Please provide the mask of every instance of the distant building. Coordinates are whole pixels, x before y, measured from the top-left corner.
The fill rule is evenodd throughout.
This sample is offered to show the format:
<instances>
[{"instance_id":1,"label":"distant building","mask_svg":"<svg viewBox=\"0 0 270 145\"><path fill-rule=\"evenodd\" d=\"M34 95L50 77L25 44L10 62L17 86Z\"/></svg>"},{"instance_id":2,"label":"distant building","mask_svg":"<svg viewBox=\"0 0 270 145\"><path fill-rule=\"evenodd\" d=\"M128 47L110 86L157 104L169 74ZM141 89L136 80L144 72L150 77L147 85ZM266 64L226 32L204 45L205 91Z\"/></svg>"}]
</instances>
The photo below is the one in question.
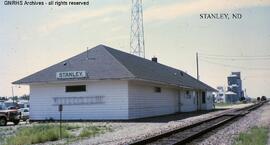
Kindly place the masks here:
<instances>
[{"instance_id":1,"label":"distant building","mask_svg":"<svg viewBox=\"0 0 270 145\"><path fill-rule=\"evenodd\" d=\"M238 101L237 98L237 94L231 91L227 91L225 94L226 98L225 96L225 102L228 103L237 102Z\"/></svg>"},{"instance_id":2,"label":"distant building","mask_svg":"<svg viewBox=\"0 0 270 145\"><path fill-rule=\"evenodd\" d=\"M232 72L230 76L227 77L228 81L228 86L226 96L226 102L235 102L239 101L241 97L244 97L244 92L243 94L242 86L241 73L239 72Z\"/></svg>"},{"instance_id":3,"label":"distant building","mask_svg":"<svg viewBox=\"0 0 270 145\"><path fill-rule=\"evenodd\" d=\"M222 103L226 101L225 98L225 92L226 92L224 87L220 86L218 86L217 89L218 92L215 92L214 96L215 94L215 102L220 103Z\"/></svg>"}]
</instances>

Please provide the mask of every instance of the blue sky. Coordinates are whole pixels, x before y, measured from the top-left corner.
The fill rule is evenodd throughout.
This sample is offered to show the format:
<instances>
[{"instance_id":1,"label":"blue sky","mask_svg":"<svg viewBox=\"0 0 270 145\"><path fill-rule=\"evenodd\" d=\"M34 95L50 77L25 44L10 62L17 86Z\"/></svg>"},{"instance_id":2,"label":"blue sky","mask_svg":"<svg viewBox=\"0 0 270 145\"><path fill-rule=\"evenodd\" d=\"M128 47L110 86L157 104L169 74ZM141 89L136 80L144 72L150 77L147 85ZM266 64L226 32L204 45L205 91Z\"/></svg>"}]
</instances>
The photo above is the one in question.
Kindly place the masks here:
<instances>
[{"instance_id":1,"label":"blue sky","mask_svg":"<svg viewBox=\"0 0 270 145\"><path fill-rule=\"evenodd\" d=\"M125 0L106 0L98 1L90 0L90 6L64 6L60 7L56 6L6 6L0 3L0 57L1 61L0 66L0 74L2 78L0 82L0 95L11 95L11 82L33 73L86 50L87 47L91 48L99 44L104 44L129 53L130 11L131 1ZM196 75L195 58L195 53L204 54L215 54L235 56L251 56L270 55L270 20L269 16L270 12L270 0L240 0L236 1L230 0L221 0L217 2L216 0L144 0L144 9L145 40L146 48L146 58L150 59L153 55L159 58L159 62L185 71L194 76ZM204 61L202 57L200 61L200 79L214 87L221 85L226 85L226 77L233 71L241 71L244 79L243 85L249 95L254 97L264 95L270 96L270 60L240 61L228 61L222 60L216 61L219 65ZM244 17L240 20L203 20L198 16L202 13L241 13ZM29 93L29 89L25 86L15 87L14 91L15 95L20 95ZM241 67L230 67L219 64L228 64Z\"/></svg>"}]
</instances>

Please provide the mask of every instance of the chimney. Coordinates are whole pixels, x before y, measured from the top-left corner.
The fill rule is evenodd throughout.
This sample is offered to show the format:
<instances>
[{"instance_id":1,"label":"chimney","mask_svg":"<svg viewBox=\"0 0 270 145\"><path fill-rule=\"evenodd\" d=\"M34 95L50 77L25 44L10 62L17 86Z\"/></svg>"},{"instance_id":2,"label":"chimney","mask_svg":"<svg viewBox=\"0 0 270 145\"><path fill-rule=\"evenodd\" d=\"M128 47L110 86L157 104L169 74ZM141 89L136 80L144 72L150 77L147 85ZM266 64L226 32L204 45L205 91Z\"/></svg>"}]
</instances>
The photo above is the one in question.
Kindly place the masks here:
<instances>
[{"instance_id":1,"label":"chimney","mask_svg":"<svg viewBox=\"0 0 270 145\"><path fill-rule=\"evenodd\" d=\"M157 57L153 57L152 60L152 61L157 63L158 59L157 61Z\"/></svg>"}]
</instances>

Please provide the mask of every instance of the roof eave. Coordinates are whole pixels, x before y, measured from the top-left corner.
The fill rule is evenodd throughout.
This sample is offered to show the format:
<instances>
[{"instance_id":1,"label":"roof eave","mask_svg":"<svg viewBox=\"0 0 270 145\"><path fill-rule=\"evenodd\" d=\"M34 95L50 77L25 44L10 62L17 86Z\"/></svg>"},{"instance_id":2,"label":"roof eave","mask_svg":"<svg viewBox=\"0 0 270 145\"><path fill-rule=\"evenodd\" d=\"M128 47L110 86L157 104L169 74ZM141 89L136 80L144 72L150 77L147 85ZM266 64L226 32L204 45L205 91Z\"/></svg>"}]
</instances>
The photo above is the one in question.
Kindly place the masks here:
<instances>
[{"instance_id":1,"label":"roof eave","mask_svg":"<svg viewBox=\"0 0 270 145\"><path fill-rule=\"evenodd\" d=\"M19 82L19 81L12 82L12 84L21 85L25 85L40 84L52 84L65 83L69 83L84 82L94 81L109 80L131 80L135 78L132 77L128 77L124 78L112 78L96 79L87 79L81 80L83 79L79 80L65 80L49 81L28 81L22 82L24 81Z\"/></svg>"}]
</instances>

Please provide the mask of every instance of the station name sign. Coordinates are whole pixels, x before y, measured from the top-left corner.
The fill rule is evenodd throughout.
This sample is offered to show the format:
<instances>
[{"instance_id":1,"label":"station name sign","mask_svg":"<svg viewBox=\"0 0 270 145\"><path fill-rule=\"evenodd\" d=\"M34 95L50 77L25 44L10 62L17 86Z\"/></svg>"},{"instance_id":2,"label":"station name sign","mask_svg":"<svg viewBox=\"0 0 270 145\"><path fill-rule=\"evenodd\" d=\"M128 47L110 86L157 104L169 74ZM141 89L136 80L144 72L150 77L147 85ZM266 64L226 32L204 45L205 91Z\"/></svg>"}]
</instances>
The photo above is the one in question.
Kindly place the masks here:
<instances>
[{"instance_id":1,"label":"station name sign","mask_svg":"<svg viewBox=\"0 0 270 145\"><path fill-rule=\"evenodd\" d=\"M57 72L56 74L56 78L59 79L70 79L85 78L86 76L86 71L67 71L65 72Z\"/></svg>"}]
</instances>

